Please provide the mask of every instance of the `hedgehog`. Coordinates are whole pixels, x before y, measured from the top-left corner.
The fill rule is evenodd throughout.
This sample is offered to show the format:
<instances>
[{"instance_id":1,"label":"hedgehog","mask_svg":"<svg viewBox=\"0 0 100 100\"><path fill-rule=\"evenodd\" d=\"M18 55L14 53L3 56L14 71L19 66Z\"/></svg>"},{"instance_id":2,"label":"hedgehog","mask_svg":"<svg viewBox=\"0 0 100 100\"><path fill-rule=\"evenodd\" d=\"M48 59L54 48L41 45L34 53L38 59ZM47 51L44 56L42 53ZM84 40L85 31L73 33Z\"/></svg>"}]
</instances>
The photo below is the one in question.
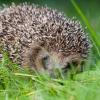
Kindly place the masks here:
<instances>
[{"instance_id":1,"label":"hedgehog","mask_svg":"<svg viewBox=\"0 0 100 100\"><path fill-rule=\"evenodd\" d=\"M91 44L89 39L87 33L85 33L83 28L79 21L73 18L68 18L63 12L59 12L58 10L47 7L48 6L41 7L37 5L33 4L29 4L25 3L17 5L13 3L13 4L9 6L5 6L4 8L0 10L0 48L4 48L1 50L5 50L9 53L9 57L13 62L18 64L25 68L26 67L27 67L38 70L46 70L48 71L53 69L54 68L58 68L62 69L64 68L68 68L68 64L71 62L79 63L87 58L90 50ZM2 52L0 52L1 54L1 58L2 56Z\"/></svg>"}]
</instances>

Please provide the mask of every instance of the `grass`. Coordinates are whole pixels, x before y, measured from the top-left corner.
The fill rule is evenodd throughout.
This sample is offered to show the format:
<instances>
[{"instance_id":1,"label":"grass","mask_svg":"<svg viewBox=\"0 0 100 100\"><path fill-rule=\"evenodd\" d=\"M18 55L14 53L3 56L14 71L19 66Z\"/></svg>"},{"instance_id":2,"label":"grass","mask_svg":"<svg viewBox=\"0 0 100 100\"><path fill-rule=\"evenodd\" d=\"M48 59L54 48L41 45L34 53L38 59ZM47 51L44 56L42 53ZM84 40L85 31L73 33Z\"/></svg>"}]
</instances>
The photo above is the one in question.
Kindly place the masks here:
<instances>
[{"instance_id":1,"label":"grass","mask_svg":"<svg viewBox=\"0 0 100 100\"><path fill-rule=\"evenodd\" d=\"M98 47L100 47L100 43L99 38L95 31L94 30L86 17L82 12L76 3L75 0L71 0L72 5L74 6L77 12L81 17L87 27L90 32L91 39L93 43L95 48L96 48L98 54L100 57L100 50L99 52Z\"/></svg>"},{"instance_id":2,"label":"grass","mask_svg":"<svg viewBox=\"0 0 100 100\"><path fill-rule=\"evenodd\" d=\"M55 79L50 77L48 74L40 74L36 72L29 71L25 69L20 68L18 65L11 63L8 57L7 58L7 54L4 54L4 58L3 59L0 63L0 100L100 100L100 41L99 43L100 34L98 37L97 33L94 30L89 22L89 21L83 13L77 3L73 0L71 0L71 2L73 6L76 10L76 13L78 13L80 18L81 18L87 27L87 30L88 28L90 34L89 34L93 44L93 47L86 65L85 66L87 69L83 72L78 74L74 74L73 78L71 78L71 73L69 72L67 76L63 77L62 76Z\"/></svg>"}]
</instances>

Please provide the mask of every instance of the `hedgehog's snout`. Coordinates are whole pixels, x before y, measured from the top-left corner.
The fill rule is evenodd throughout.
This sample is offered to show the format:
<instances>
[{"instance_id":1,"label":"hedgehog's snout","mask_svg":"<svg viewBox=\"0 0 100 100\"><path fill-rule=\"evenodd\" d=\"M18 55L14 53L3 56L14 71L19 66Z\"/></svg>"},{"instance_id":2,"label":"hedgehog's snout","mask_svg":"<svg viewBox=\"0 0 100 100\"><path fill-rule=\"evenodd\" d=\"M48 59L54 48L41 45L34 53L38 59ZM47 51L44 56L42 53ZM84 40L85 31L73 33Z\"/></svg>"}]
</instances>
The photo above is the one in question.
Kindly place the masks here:
<instances>
[{"instance_id":1,"label":"hedgehog's snout","mask_svg":"<svg viewBox=\"0 0 100 100\"><path fill-rule=\"evenodd\" d=\"M41 64L41 68L48 70L57 69L57 68L60 69L67 70L65 69L70 69L71 68L71 64L75 67L79 66L77 65L80 64L81 59L79 55L71 55L67 57L62 57L64 56L58 53L52 52L53 53L42 52L44 51L40 52L37 58L40 58L38 59L39 61L38 60L39 64L41 62L40 66ZM39 67L38 64L37 67Z\"/></svg>"}]
</instances>

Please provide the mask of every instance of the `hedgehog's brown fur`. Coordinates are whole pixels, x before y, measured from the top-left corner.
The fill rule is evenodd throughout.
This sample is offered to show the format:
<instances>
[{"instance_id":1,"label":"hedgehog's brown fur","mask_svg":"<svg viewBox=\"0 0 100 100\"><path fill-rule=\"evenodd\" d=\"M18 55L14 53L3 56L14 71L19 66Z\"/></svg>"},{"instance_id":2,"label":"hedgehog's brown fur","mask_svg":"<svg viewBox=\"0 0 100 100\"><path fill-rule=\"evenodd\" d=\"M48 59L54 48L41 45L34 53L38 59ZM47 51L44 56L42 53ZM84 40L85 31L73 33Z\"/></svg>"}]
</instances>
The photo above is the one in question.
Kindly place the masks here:
<instances>
[{"instance_id":1,"label":"hedgehog's brown fur","mask_svg":"<svg viewBox=\"0 0 100 100\"><path fill-rule=\"evenodd\" d=\"M0 45L3 45L3 49L7 50L13 62L17 62L23 66L29 66L40 69L45 66L45 69L51 69L52 67L60 65L61 66L73 60L77 60L79 61L87 57L90 47L90 43L86 34L85 34L83 29L79 22L74 19L70 19L65 16L64 14L57 11L49 8L47 7L41 7L33 5L24 4L18 5L13 4L9 7L3 7L5 8L0 11ZM47 54L50 58L48 62L47 60ZM46 63L46 66L43 65L43 63ZM43 62L43 58L45 62ZM56 63L58 64L53 64Z\"/></svg>"}]
</instances>

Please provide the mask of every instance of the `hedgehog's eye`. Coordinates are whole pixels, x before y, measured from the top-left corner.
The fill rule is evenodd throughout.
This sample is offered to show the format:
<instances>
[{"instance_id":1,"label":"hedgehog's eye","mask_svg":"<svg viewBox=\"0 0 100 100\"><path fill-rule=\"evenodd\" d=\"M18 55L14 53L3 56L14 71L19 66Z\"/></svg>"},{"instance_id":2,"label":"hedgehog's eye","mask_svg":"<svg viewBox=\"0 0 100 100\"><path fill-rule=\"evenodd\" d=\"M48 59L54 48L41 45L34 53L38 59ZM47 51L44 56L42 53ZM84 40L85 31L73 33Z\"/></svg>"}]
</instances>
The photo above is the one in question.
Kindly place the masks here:
<instances>
[{"instance_id":1,"label":"hedgehog's eye","mask_svg":"<svg viewBox=\"0 0 100 100\"><path fill-rule=\"evenodd\" d=\"M48 55L42 58L42 62L44 69L47 69L49 64L49 59L50 59Z\"/></svg>"}]
</instances>

